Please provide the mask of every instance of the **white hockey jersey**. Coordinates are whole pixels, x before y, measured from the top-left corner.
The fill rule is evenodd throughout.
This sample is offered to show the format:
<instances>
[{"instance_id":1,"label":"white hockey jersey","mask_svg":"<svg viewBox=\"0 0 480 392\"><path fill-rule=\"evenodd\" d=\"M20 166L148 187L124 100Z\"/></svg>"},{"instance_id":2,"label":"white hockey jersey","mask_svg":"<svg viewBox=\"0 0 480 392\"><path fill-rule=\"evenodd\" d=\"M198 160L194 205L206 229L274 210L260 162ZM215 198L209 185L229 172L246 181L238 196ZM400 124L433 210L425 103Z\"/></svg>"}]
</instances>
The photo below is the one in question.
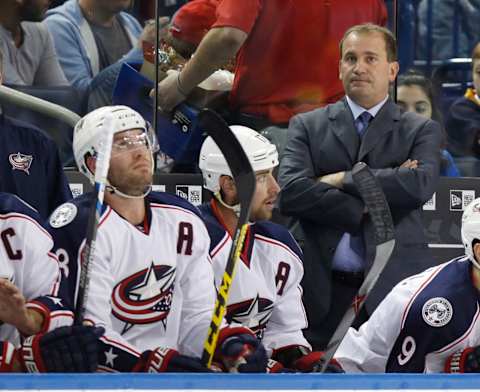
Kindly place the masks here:
<instances>
[{"instance_id":1,"label":"white hockey jersey","mask_svg":"<svg viewBox=\"0 0 480 392\"><path fill-rule=\"evenodd\" d=\"M430 373L443 372L446 360L453 352L480 344L479 302L480 296L471 279L471 264L466 257L461 257L408 278L399 283L382 302L367 322L362 325L358 331L350 327L335 356L346 372L423 372Z\"/></svg>"},{"instance_id":2,"label":"white hockey jersey","mask_svg":"<svg viewBox=\"0 0 480 392\"><path fill-rule=\"evenodd\" d=\"M128 371L141 352L161 346L179 350L183 354L200 357L212 315L215 298L214 278L208 253L209 237L205 225L199 216L196 208L181 198L164 193L151 193L147 198L146 232L131 224L108 206L102 214L97 234L95 254L91 265L89 290L85 318L106 329L103 341L107 344L104 359L100 358L101 370ZM88 211L91 205L91 194L86 194L59 207L51 216L50 223L58 254L62 256L62 278L61 293L70 299L72 307L77 294L80 266L80 254L84 244ZM126 352L135 358L127 359Z\"/></svg>"},{"instance_id":3,"label":"white hockey jersey","mask_svg":"<svg viewBox=\"0 0 480 392\"><path fill-rule=\"evenodd\" d=\"M302 293L300 282L303 276L303 257L300 249L288 230L282 226L268 221L262 221L250 225L246 237L244 248L237 264L233 281L229 294L226 320L231 324L240 324L250 328L262 342L269 355L276 349L297 345L311 348L301 330L308 325L302 301ZM206 222L211 239L210 254L213 263L216 287L219 287L223 276L232 242L230 235L221 223L214 200L209 204L204 204L200 208Z\"/></svg>"},{"instance_id":4,"label":"white hockey jersey","mask_svg":"<svg viewBox=\"0 0 480 392\"><path fill-rule=\"evenodd\" d=\"M58 290L59 278L59 270L56 257L52 252L53 242L51 236L42 225L40 216L36 211L16 196L6 193L0 193L0 278L9 280L18 288L29 302L26 307L33 308L42 313L45 319L45 330L49 330L59 326L71 323L72 317L71 312L64 312L58 298L53 297ZM20 342L16 328L8 324L2 324L0 328L0 340L7 340L17 346Z\"/></svg>"}]
</instances>

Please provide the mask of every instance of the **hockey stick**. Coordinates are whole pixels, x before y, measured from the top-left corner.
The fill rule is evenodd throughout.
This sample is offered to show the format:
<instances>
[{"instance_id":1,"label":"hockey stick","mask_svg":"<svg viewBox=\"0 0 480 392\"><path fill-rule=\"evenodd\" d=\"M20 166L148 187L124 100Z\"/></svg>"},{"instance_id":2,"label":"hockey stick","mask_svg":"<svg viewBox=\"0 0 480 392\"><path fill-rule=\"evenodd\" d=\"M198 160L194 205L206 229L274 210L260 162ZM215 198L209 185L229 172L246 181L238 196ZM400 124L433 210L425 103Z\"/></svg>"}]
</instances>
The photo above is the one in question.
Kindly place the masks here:
<instances>
[{"instance_id":1,"label":"hockey stick","mask_svg":"<svg viewBox=\"0 0 480 392\"><path fill-rule=\"evenodd\" d=\"M212 318L204 345L202 356L202 362L205 366L210 367L217 343L221 324L226 311L228 297L238 259L242 250L248 225L251 203L255 191L256 179L250 163L242 147L224 120L215 111L205 108L198 116L200 128L206 130L220 149L227 162L235 182L240 208L240 212L225 270L223 275L221 284L219 288Z\"/></svg>"},{"instance_id":2,"label":"hockey stick","mask_svg":"<svg viewBox=\"0 0 480 392\"><path fill-rule=\"evenodd\" d=\"M95 180L92 203L87 226L85 245L80 256L81 264L78 290L74 324L82 324L85 312L85 307L87 302L90 277L89 269L95 253L95 245L98 226L102 212L105 188L110 161L113 138L113 134L112 130L113 120L112 116L109 114L105 116L103 123L97 131L101 138L100 144L96 156L96 165L94 178Z\"/></svg>"},{"instance_id":3,"label":"hockey stick","mask_svg":"<svg viewBox=\"0 0 480 392\"><path fill-rule=\"evenodd\" d=\"M371 268L358 291L357 297L362 298L358 311L360 310L389 259L395 245L394 232L394 226L389 207L384 194L375 177L365 163L359 162L354 167L352 171L352 176L358 190L368 210L374 229L376 248L375 257ZM350 306L344 315L332 337L329 342L322 358L323 362L320 372L324 372L329 362L333 357L337 349L352 323L355 320L356 314L354 307Z\"/></svg>"}]
</instances>

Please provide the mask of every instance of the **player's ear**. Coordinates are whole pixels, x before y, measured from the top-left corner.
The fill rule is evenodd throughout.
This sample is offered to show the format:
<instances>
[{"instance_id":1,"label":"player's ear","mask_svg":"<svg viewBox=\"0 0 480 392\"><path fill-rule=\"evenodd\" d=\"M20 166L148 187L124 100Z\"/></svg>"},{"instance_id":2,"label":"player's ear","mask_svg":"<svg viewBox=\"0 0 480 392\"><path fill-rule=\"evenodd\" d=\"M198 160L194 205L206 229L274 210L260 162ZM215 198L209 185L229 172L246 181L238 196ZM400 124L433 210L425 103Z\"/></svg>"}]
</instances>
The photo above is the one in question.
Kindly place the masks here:
<instances>
[{"instance_id":1,"label":"player's ear","mask_svg":"<svg viewBox=\"0 0 480 392\"><path fill-rule=\"evenodd\" d=\"M222 175L221 177L220 175L219 182L220 188L224 197L224 201L227 203L234 202L235 199L236 201L237 193L235 183L232 177L226 175Z\"/></svg>"},{"instance_id":2,"label":"player's ear","mask_svg":"<svg viewBox=\"0 0 480 392\"><path fill-rule=\"evenodd\" d=\"M95 173L96 165L96 159L95 157L90 155L90 156L87 157L85 161L88 169L92 172L90 173Z\"/></svg>"},{"instance_id":3,"label":"player's ear","mask_svg":"<svg viewBox=\"0 0 480 392\"><path fill-rule=\"evenodd\" d=\"M480 261L480 242L476 242L473 247L473 252L476 260L479 261Z\"/></svg>"}]
</instances>

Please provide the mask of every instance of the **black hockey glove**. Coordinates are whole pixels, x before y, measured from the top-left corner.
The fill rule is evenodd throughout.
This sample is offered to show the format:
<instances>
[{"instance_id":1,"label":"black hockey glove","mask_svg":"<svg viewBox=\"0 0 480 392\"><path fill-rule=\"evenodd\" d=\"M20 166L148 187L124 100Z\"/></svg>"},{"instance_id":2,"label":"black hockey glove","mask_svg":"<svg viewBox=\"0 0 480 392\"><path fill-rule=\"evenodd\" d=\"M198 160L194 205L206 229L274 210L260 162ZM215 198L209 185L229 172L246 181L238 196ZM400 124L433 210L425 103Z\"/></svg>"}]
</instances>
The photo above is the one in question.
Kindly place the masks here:
<instances>
[{"instance_id":1,"label":"black hockey glove","mask_svg":"<svg viewBox=\"0 0 480 392\"><path fill-rule=\"evenodd\" d=\"M155 373L166 372L211 372L211 370L201 364L200 359L179 354L179 352L173 349L159 347L154 350L148 350L143 353L139 364L133 371Z\"/></svg>"},{"instance_id":2,"label":"black hockey glove","mask_svg":"<svg viewBox=\"0 0 480 392\"><path fill-rule=\"evenodd\" d=\"M446 373L480 373L480 345L475 347L468 347L462 350L456 352L448 357L444 369Z\"/></svg>"},{"instance_id":3,"label":"black hockey glove","mask_svg":"<svg viewBox=\"0 0 480 392\"><path fill-rule=\"evenodd\" d=\"M236 372L245 373L265 373L267 369L268 358L265 349L259 340L253 335L246 333L242 333L238 334L232 334L221 341L216 353L215 357L218 362L222 363L226 371L236 373Z\"/></svg>"},{"instance_id":4,"label":"black hockey glove","mask_svg":"<svg viewBox=\"0 0 480 392\"><path fill-rule=\"evenodd\" d=\"M19 351L19 358L25 370L31 373L42 372L92 372L96 371L98 363L98 354L99 344L98 339L104 334L105 330L99 327L77 325L75 326L66 326L58 328L48 333L35 335L29 337L25 339Z\"/></svg>"},{"instance_id":5,"label":"black hockey glove","mask_svg":"<svg viewBox=\"0 0 480 392\"><path fill-rule=\"evenodd\" d=\"M274 350L272 357L274 359L298 372L308 373L311 372L318 372L321 370L323 363L323 352L317 351L312 352L310 349L304 346L296 345L298 346L290 346L284 347ZM336 360L332 359L327 366L325 373L342 373L344 372L340 365Z\"/></svg>"}]
</instances>

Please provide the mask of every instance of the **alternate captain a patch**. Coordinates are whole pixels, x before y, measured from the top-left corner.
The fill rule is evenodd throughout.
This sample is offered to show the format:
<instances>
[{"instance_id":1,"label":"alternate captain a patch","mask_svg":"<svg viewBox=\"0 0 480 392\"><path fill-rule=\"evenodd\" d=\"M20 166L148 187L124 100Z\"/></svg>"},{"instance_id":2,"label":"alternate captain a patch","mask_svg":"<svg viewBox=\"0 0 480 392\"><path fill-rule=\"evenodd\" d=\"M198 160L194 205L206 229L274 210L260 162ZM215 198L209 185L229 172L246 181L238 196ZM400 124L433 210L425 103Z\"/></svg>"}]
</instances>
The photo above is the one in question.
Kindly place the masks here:
<instances>
[{"instance_id":1,"label":"alternate captain a patch","mask_svg":"<svg viewBox=\"0 0 480 392\"><path fill-rule=\"evenodd\" d=\"M422 315L425 322L429 325L435 327L442 327L450 322L452 318L453 314L453 308L450 302L446 298L440 297L436 297L430 299L426 301L422 308Z\"/></svg>"},{"instance_id":2,"label":"alternate captain a patch","mask_svg":"<svg viewBox=\"0 0 480 392\"><path fill-rule=\"evenodd\" d=\"M33 159L33 155L28 155L18 152L15 154L10 154L9 157L9 161L12 166L12 170L17 170L24 171L27 175L31 174L29 172Z\"/></svg>"}]
</instances>

